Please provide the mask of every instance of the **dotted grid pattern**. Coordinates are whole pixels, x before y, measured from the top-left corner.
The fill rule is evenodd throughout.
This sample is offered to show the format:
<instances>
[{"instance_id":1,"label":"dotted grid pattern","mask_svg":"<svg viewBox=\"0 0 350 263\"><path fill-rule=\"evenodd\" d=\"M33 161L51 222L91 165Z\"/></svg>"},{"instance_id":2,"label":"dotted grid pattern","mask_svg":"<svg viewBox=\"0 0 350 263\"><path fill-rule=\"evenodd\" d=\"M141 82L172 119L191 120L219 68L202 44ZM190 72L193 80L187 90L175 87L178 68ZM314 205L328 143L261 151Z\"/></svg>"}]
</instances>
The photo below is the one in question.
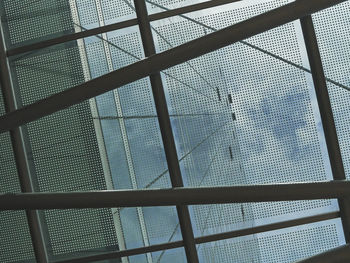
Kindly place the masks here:
<instances>
[{"instance_id":1,"label":"dotted grid pattern","mask_svg":"<svg viewBox=\"0 0 350 263\"><path fill-rule=\"evenodd\" d=\"M80 24L84 26L96 23L98 23L98 17L95 0L76 0L76 3L79 16Z\"/></svg>"},{"instance_id":2,"label":"dotted grid pattern","mask_svg":"<svg viewBox=\"0 0 350 263\"><path fill-rule=\"evenodd\" d=\"M164 7L168 7L175 4L180 4L181 2L181 4L185 2L190 2L187 5L191 4L191 2L192 1L184 0L152 0L150 1L156 4L162 5ZM157 6L151 4L152 9L153 8L156 8ZM185 6L186 4L183 5L180 6Z\"/></svg>"},{"instance_id":3,"label":"dotted grid pattern","mask_svg":"<svg viewBox=\"0 0 350 263\"><path fill-rule=\"evenodd\" d=\"M105 182L89 105L88 102L84 102L31 123L27 126L37 178L39 183L40 191L80 191L105 189ZM24 105L76 85L84 81L78 49L73 47L27 58L15 62L13 66L17 77L17 81ZM45 216L52 246L54 255L108 246L116 244L116 238L110 209L46 211Z\"/></svg>"},{"instance_id":4,"label":"dotted grid pattern","mask_svg":"<svg viewBox=\"0 0 350 263\"><path fill-rule=\"evenodd\" d=\"M112 92L98 97L97 101L108 157L110 161L111 171L115 187L119 189L132 188L127 162L124 149L124 144L128 144L130 149L138 188L158 188L171 187L169 176L167 172L167 167L155 108L151 88L148 79L143 79L117 89L120 98L123 116L117 116L116 106ZM151 207L143 209L147 231L149 236L150 243L156 243L161 240L166 242L171 235L178 222L175 208L169 207L160 208L156 207ZM137 61L136 57L141 58L143 55L140 37L138 32L117 36L113 36L108 40L111 43L110 48L113 67L117 69ZM102 41L86 44L89 65L94 78L108 72ZM128 141L123 141L121 134L119 123L120 118L124 118L127 136ZM127 221L122 218L124 231L126 240L130 239L130 234L124 230L128 228L131 221L137 221L137 215ZM150 184L157 176L161 176L155 183Z\"/></svg>"},{"instance_id":5,"label":"dotted grid pattern","mask_svg":"<svg viewBox=\"0 0 350 263\"><path fill-rule=\"evenodd\" d=\"M152 253L153 262L158 263L162 263L175 262L182 263L187 262L184 248L175 248L177 249L172 249L163 251L155 252Z\"/></svg>"},{"instance_id":6,"label":"dotted grid pattern","mask_svg":"<svg viewBox=\"0 0 350 263\"><path fill-rule=\"evenodd\" d=\"M9 32L11 44L18 44L25 41L32 40L59 33L69 30L69 31L73 30L73 26L68 1L44 0L35 1L29 0L4 0L4 5Z\"/></svg>"},{"instance_id":7,"label":"dotted grid pattern","mask_svg":"<svg viewBox=\"0 0 350 263\"><path fill-rule=\"evenodd\" d=\"M345 2L338 5L313 15L315 28L317 36L323 64L326 76L350 88L350 56L349 58L350 49L349 45L350 33L348 29L350 21L350 2ZM349 159L350 153L350 142L349 125L350 113L349 108L350 92L342 88L328 82L328 88L340 146L342 156L346 175L349 180L350 176L350 163Z\"/></svg>"},{"instance_id":8,"label":"dotted grid pattern","mask_svg":"<svg viewBox=\"0 0 350 263\"><path fill-rule=\"evenodd\" d=\"M205 243L197 246L197 250L202 263L213 263L220 262L224 263L229 262L249 263L256 262L260 262L259 251L258 247L260 242L256 239L242 241L238 241L234 242L234 238L233 240L228 240L224 242L219 242Z\"/></svg>"},{"instance_id":9,"label":"dotted grid pattern","mask_svg":"<svg viewBox=\"0 0 350 263\"><path fill-rule=\"evenodd\" d=\"M1 246L0 251L0 262L10 262L24 260L28 260L34 258L34 254L33 250L28 226L26 216L24 211L0 211L0 242ZM17 173L15 161L13 154L10 136L9 133L4 133L0 135L0 143L1 147L0 156L0 192L4 193L9 192L21 192L20 186ZM5 112L2 94L0 91L0 115L6 114Z\"/></svg>"},{"instance_id":10,"label":"dotted grid pattern","mask_svg":"<svg viewBox=\"0 0 350 263\"><path fill-rule=\"evenodd\" d=\"M196 185L199 176L208 165L212 153L218 152L217 159L222 161L218 166L211 167L213 179L208 185L224 184L261 183L326 180L314 116L312 110L304 73L261 52L241 44L237 44L190 61L191 66L186 63L172 68L166 71L181 80L186 86L167 76L165 78L173 112L200 113L208 112L212 113L225 112L225 103L213 103L217 95L203 79L199 77L195 70L211 82L211 86L222 88L221 96L226 99L227 90L232 94L233 102L231 110L235 113L236 121L231 131L237 130L237 136L213 134L227 147L231 145L223 140L231 141L233 152L237 149L234 158L235 165L223 167L230 155L220 154L222 146L208 142L206 150L203 144L197 151L206 154L206 158L187 157L181 164L189 185ZM210 226L219 227L236 222L248 221L254 218L263 218L330 206L330 200L320 201L272 203L216 206L212 208L203 206L194 209L197 227L202 231ZM175 128L179 143L179 151L182 155L190 151L208 134L218 128L228 120L226 112L222 117L195 119L177 120ZM289 24L250 39L247 42L266 48L273 53L301 64L299 49L293 25ZM181 20L170 24L159 26L155 35L160 52L206 34L208 30L192 22ZM281 5L288 1L273 1L198 18L203 23L220 28ZM194 87L209 98L193 91ZM214 215L206 219L209 213ZM191 155L195 156L196 148Z\"/></svg>"},{"instance_id":11,"label":"dotted grid pattern","mask_svg":"<svg viewBox=\"0 0 350 263\"><path fill-rule=\"evenodd\" d=\"M165 79L171 104L171 113L180 116L174 119L174 131L178 141L178 151L181 158L181 168L189 186L227 185L232 184L232 177L236 183L245 183L244 172L240 169L241 165L239 147L235 141L234 122L228 102L227 86L220 67L212 66L210 62L216 58L214 53L172 68L168 70ZM242 220L240 205L216 205L212 206L193 206L197 232L203 234L206 229L220 229L224 226ZM158 27L157 39L160 51L168 49L170 44L175 46L192 38L201 36L206 33L200 27L196 28L186 21L166 26ZM251 214L247 208L246 217Z\"/></svg>"},{"instance_id":12,"label":"dotted grid pattern","mask_svg":"<svg viewBox=\"0 0 350 263\"><path fill-rule=\"evenodd\" d=\"M112 19L116 19L123 16L134 14L135 17L136 15L135 13L127 3L125 3L126 1L130 3L133 7L134 5L133 0L101 0L101 4L103 12L104 18L106 21Z\"/></svg>"},{"instance_id":13,"label":"dotted grid pattern","mask_svg":"<svg viewBox=\"0 0 350 263\"><path fill-rule=\"evenodd\" d=\"M278 263L289 262L294 262L323 252L339 246L338 236L335 224L328 224L330 225L315 227L311 227L307 229L265 237L259 239L259 247L262 262L274 262Z\"/></svg>"},{"instance_id":14,"label":"dotted grid pattern","mask_svg":"<svg viewBox=\"0 0 350 263\"><path fill-rule=\"evenodd\" d=\"M209 263L220 262L239 262L245 263L258 262L285 263L294 262L314 255L339 246L336 227L333 223L328 225L315 227L315 226L300 230L283 233L278 233L276 230L272 235L241 241L236 241L239 239L234 239L204 244L198 249L200 257L203 258L203 262Z\"/></svg>"}]
</instances>

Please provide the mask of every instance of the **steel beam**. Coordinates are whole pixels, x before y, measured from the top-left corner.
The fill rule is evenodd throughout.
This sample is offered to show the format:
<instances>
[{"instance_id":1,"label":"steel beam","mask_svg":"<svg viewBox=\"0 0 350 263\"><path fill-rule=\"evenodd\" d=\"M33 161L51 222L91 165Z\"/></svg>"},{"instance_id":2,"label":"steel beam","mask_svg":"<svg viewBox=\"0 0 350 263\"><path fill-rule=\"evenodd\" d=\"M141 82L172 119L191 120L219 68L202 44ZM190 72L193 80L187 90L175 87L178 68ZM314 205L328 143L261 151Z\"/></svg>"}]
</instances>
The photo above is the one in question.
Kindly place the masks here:
<instances>
[{"instance_id":1,"label":"steel beam","mask_svg":"<svg viewBox=\"0 0 350 263\"><path fill-rule=\"evenodd\" d=\"M10 131L10 136L18 174L20 184L22 192L34 192L34 186L31 177L28 161L27 150L25 145L25 141L21 127L17 127ZM3 95L5 108L6 112L10 112L17 109L17 101L13 87L9 65L6 55L6 49L5 38L1 21L0 22L0 82ZM41 263L48 262L48 257L46 249L45 241L41 227L39 212L35 211L26 210L26 214L35 256L37 262Z\"/></svg>"},{"instance_id":2,"label":"steel beam","mask_svg":"<svg viewBox=\"0 0 350 263\"><path fill-rule=\"evenodd\" d=\"M341 246L337 248L330 250L315 256L296 262L297 263L346 263L350 262L350 246L348 243L347 245Z\"/></svg>"},{"instance_id":3,"label":"steel beam","mask_svg":"<svg viewBox=\"0 0 350 263\"><path fill-rule=\"evenodd\" d=\"M71 34L67 34L62 36L39 42L30 44L23 46L11 49L7 51L7 56L13 56L28 52L34 51L40 49L67 42L77 40L83 38L100 34L137 25L137 18L128 20L88 30L81 32ZM153 14L149 15L149 21L155 21L187 13L214 7L230 3L242 1L243 0L217 0L213 1L208 1L203 3L199 3L163 12Z\"/></svg>"},{"instance_id":4,"label":"steel beam","mask_svg":"<svg viewBox=\"0 0 350 263\"><path fill-rule=\"evenodd\" d=\"M306 16L300 20L306 48L309 60L312 75L322 123L331 167L333 176L335 180L342 180L346 179L344 168L343 164L335 125L332 110L325 77L318 45L316 35L311 16ZM346 241L350 243L350 200L339 199L339 204L341 217Z\"/></svg>"},{"instance_id":5,"label":"steel beam","mask_svg":"<svg viewBox=\"0 0 350 263\"><path fill-rule=\"evenodd\" d=\"M42 209L61 209L84 208L100 208L123 207L193 205L214 204L279 201L308 200L342 198L350 198L350 181L329 181L327 182L299 183L283 184L257 185L211 187L189 188L154 189L144 190L123 190L56 193L12 193L0 194L0 210Z\"/></svg>"},{"instance_id":6,"label":"steel beam","mask_svg":"<svg viewBox=\"0 0 350 263\"><path fill-rule=\"evenodd\" d=\"M170 178L172 187L182 187L184 186L182 177L173 133L168 110L165 94L160 72L155 72L149 76L159 124ZM187 261L193 263L198 263L199 261L197 253L192 225L188 208L187 206L176 206L181 231L185 249ZM148 57L156 54L156 52L150 24L148 16L146 4L144 0L134 0L135 11L136 11L145 56Z\"/></svg>"},{"instance_id":7,"label":"steel beam","mask_svg":"<svg viewBox=\"0 0 350 263\"><path fill-rule=\"evenodd\" d=\"M0 132L4 132L31 121L35 120L84 101L119 87L148 76L152 74L208 53L263 32L321 10L340 3L347 0L296 0L296 1L272 10L231 26L189 42L174 48L152 56L118 70L79 85L29 105L0 117Z\"/></svg>"},{"instance_id":8,"label":"steel beam","mask_svg":"<svg viewBox=\"0 0 350 263\"><path fill-rule=\"evenodd\" d=\"M340 214L337 212L333 212L329 213L313 216L307 217L291 220L270 224L249 228L221 233L199 237L195 238L195 243L199 244L233 238L266 232L291 227L307 224L328 220L338 218ZM183 241L177 241L173 242L165 243L139 248L131 249L91 256L83 257L75 259L60 261L55 263L81 263L92 262L100 260L105 260L118 258L127 256L131 256L139 254L142 254L164 250L178 248L183 246Z\"/></svg>"}]
</instances>

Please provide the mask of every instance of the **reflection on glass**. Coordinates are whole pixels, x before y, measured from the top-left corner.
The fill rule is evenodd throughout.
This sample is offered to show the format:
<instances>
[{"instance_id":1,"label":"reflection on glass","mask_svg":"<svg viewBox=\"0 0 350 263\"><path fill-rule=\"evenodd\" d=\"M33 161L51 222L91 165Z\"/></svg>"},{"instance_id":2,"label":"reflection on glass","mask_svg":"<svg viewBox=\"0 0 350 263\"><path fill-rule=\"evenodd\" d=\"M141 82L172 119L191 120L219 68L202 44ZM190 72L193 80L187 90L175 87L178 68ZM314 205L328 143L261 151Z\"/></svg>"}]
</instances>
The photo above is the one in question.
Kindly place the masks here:
<instances>
[{"instance_id":1,"label":"reflection on glass","mask_svg":"<svg viewBox=\"0 0 350 263\"><path fill-rule=\"evenodd\" d=\"M161 72L164 85L183 178L186 186L192 187L325 180L331 177L318 110L309 75L295 65L306 65L298 23L291 23ZM25 129L32 156L33 171L38 180L38 189L42 191L58 191L167 188L171 185L149 79L145 78L129 84L80 104L27 125ZM50 252L55 259L90 255L174 241L182 239L175 207L139 207L70 211L45 211L45 230L50 239ZM20 94L21 103L25 105L143 59L144 55L138 27L130 27L17 57L11 63L15 85ZM71 32L93 28L135 17L134 6L130 0L35 1L17 1L2 1L8 18L5 24L9 44L18 46ZM331 221L198 246L201 262L289 262L300 259L344 243L339 221ZM195 235L200 236L259 225L337 210L337 202L332 200L191 206L190 210ZM152 23L152 31L158 53L289 2L288 0L249 0ZM349 87L347 58L342 57L347 39L342 36L348 33L337 29L338 45L331 45L328 35L321 22L335 12L340 13L350 7L346 3L316 16L316 25L327 76L344 86ZM348 147L346 113L346 91L333 83L329 86L343 155L347 157ZM186 262L183 248L156 252L120 259L124 262ZM158 12L203 1L168 1L148 0L149 12ZM30 244L29 235L19 241L17 231L6 234L12 236L20 250L24 243ZM33 257L31 249L12 259L21 260ZM346 23L339 15L336 28L346 28ZM7 253L1 260L10 260ZM5 168L7 176L13 170ZM328 26L334 30L333 20Z\"/></svg>"}]
</instances>

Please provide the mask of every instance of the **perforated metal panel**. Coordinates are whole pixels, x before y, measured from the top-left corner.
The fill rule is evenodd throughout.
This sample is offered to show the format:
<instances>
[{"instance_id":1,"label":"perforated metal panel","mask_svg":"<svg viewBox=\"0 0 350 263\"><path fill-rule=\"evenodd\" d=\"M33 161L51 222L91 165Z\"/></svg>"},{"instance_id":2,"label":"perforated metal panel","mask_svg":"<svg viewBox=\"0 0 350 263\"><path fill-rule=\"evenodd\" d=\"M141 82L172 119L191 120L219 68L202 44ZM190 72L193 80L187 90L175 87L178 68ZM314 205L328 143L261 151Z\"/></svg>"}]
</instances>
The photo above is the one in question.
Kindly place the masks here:
<instances>
[{"instance_id":1,"label":"perforated metal panel","mask_svg":"<svg viewBox=\"0 0 350 263\"><path fill-rule=\"evenodd\" d=\"M213 262L236 262L249 263L253 262L268 263L285 263L294 262L311 256L336 247L340 245L338 235L337 223L334 220L332 221L295 228L291 228L281 231L280 230L267 233L260 236L250 236L241 238L232 239L197 245L201 262L215 263Z\"/></svg>"},{"instance_id":2,"label":"perforated metal panel","mask_svg":"<svg viewBox=\"0 0 350 263\"><path fill-rule=\"evenodd\" d=\"M349 180L350 176L350 136L349 132L350 122L349 124L350 116L349 106L350 96L350 49L349 44L350 34L349 30L350 16L350 3L346 2L316 14L313 17L316 31L323 64L326 76L331 79L347 87L347 89L331 83L327 83L330 96L333 113L342 156L346 175Z\"/></svg>"},{"instance_id":3,"label":"perforated metal panel","mask_svg":"<svg viewBox=\"0 0 350 263\"><path fill-rule=\"evenodd\" d=\"M84 102L28 124L25 131L29 138L34 169L40 191L77 191L100 190L107 189L103 171L90 107L88 102ZM84 77L78 48L73 44L65 49L61 47L45 52L36 52L19 60L15 60L11 64L14 74L14 82L21 95L22 103L26 105L84 82ZM92 209L88 210L45 211L45 218L52 248L53 255L67 254L73 252L112 246L116 247L117 243L111 211L107 209Z\"/></svg>"},{"instance_id":4,"label":"perforated metal panel","mask_svg":"<svg viewBox=\"0 0 350 263\"><path fill-rule=\"evenodd\" d=\"M291 23L248 39L247 42L259 48L239 43L171 68L163 76L167 89L171 114L204 114L204 116L176 118L173 123L180 157L183 173L189 186L249 184L302 181L318 181L330 178L326 173L317 127L318 120L310 98L310 88L307 83L305 72L268 54L270 53L300 65L303 63L295 26ZM282 202L254 204L246 204L203 206L192 207L198 234L217 232L253 224L267 218L278 220L284 216L295 217L304 214L330 209L333 201L327 200L318 201ZM224 11L220 8L211 10L210 15L192 15L191 18L197 20L200 24L181 18L153 23L155 29L153 33L159 51L163 51L212 32L206 25L218 29L230 25L289 2L290 1L263 1L258 4L245 5L242 9L234 5Z\"/></svg>"},{"instance_id":5,"label":"perforated metal panel","mask_svg":"<svg viewBox=\"0 0 350 263\"><path fill-rule=\"evenodd\" d=\"M66 31L72 32L73 27L68 0L63 0L59 1L53 0L41 0L37 1L27 0L3 0L0 6L4 6L10 41L9 42L13 44L22 45L21 42L30 41L39 41L39 40L53 35L62 34Z\"/></svg>"},{"instance_id":6,"label":"perforated metal panel","mask_svg":"<svg viewBox=\"0 0 350 263\"><path fill-rule=\"evenodd\" d=\"M0 262L10 262L24 260L29 260L34 258L34 254L26 216L24 211L0 211ZM20 192L21 190L12 149L11 141L9 133L4 133L0 135L0 143L1 147L0 156L0 193ZM0 90L0 116L5 113L3 98Z\"/></svg>"},{"instance_id":7,"label":"perforated metal panel","mask_svg":"<svg viewBox=\"0 0 350 263\"><path fill-rule=\"evenodd\" d=\"M185 254L184 248L176 248L178 249L173 249L162 251L157 252L153 252L152 255L154 262L159 263L177 262L181 263L185 263L187 262Z\"/></svg>"},{"instance_id":8,"label":"perforated metal panel","mask_svg":"<svg viewBox=\"0 0 350 263\"><path fill-rule=\"evenodd\" d=\"M105 21L118 19L119 18L125 16L136 16L134 11L133 11L129 5L134 6L134 4L132 0L101 0L101 3L104 17Z\"/></svg>"}]
</instances>

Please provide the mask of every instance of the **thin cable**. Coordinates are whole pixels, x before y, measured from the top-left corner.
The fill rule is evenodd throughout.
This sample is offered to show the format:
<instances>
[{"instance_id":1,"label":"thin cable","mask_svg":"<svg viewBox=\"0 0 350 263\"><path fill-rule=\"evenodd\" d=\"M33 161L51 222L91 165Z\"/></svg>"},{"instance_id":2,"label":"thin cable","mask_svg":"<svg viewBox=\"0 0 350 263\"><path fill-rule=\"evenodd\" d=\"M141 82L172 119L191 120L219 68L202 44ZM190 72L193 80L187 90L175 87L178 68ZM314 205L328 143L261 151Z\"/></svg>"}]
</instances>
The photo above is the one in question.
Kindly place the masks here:
<instances>
[{"instance_id":1,"label":"thin cable","mask_svg":"<svg viewBox=\"0 0 350 263\"><path fill-rule=\"evenodd\" d=\"M308 73L311 73L311 70L297 64L284 58L270 52L259 47L242 40L238 42L241 43L252 48L257 50L263 53L290 65L302 70ZM200 22L187 16L180 14L178 16L190 21L199 25L215 32L218 31L217 29ZM350 87L348 87L338 82L326 77L326 80L331 83L342 88L347 90L350 91ZM167 11L168 11L172 10L149 0L144 0L147 2L153 5L163 9Z\"/></svg>"},{"instance_id":2,"label":"thin cable","mask_svg":"<svg viewBox=\"0 0 350 263\"><path fill-rule=\"evenodd\" d=\"M93 117L93 119L106 120L125 119L143 119L156 118L159 116L155 115L144 115L142 116L109 116L97 117ZM213 113L215 114L208 113L205 113L201 114L171 114L168 116L177 118L178 117L198 117L207 116L220 115L220 113Z\"/></svg>"},{"instance_id":3,"label":"thin cable","mask_svg":"<svg viewBox=\"0 0 350 263\"><path fill-rule=\"evenodd\" d=\"M222 128L228 124L230 122L228 121L223 125L219 127L219 128L209 135L199 143L187 153L181 158L180 157L179 162L181 162L183 160L196 149L208 139L215 134ZM146 188L149 188L151 186L161 178L168 172L168 169L167 169L164 171L154 179L148 184L144 187Z\"/></svg>"}]
</instances>

